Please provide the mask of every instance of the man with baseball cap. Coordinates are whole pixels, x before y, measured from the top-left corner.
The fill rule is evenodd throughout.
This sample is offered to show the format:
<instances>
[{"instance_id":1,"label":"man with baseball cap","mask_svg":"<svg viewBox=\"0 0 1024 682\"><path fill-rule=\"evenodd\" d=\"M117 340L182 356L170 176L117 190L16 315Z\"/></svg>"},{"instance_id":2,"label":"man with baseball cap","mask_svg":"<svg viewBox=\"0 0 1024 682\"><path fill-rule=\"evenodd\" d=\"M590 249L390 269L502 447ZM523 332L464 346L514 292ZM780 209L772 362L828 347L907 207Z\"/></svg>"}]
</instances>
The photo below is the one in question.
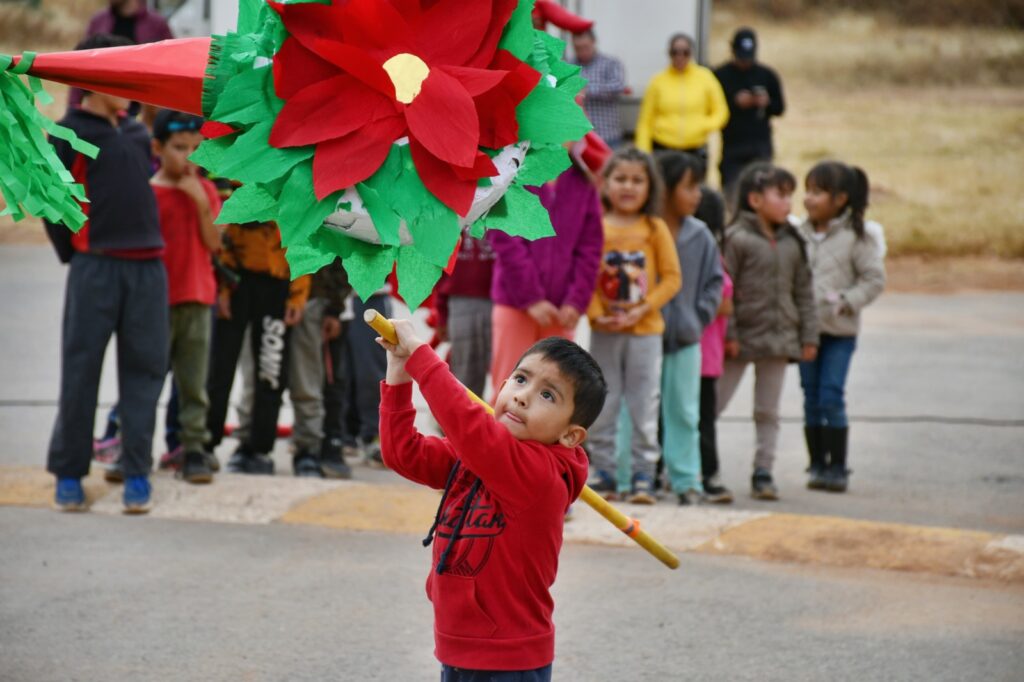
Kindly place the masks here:
<instances>
[{"instance_id":1,"label":"man with baseball cap","mask_svg":"<svg viewBox=\"0 0 1024 682\"><path fill-rule=\"evenodd\" d=\"M757 35L751 28L741 28L735 32L731 42L733 59L713 71L720 82L728 102L730 113L729 121L722 131L722 157L720 168L723 189L730 195L734 183L745 166L755 160L771 160L773 156L771 117L782 115L785 106L780 79L773 70L756 61Z\"/></svg>"}]
</instances>

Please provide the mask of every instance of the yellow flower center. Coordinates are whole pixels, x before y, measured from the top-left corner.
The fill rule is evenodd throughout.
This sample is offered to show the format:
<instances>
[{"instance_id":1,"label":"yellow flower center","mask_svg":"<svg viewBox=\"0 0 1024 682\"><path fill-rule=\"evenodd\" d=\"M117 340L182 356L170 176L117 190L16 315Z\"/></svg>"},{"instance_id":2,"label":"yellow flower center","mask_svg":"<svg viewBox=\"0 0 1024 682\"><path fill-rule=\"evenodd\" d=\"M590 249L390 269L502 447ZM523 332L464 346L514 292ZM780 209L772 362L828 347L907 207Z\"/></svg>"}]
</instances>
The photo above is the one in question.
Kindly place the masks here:
<instances>
[{"instance_id":1,"label":"yellow flower center","mask_svg":"<svg viewBox=\"0 0 1024 682\"><path fill-rule=\"evenodd\" d=\"M394 85L396 93L396 99L400 102L407 104L411 103L420 92L423 82L429 75L430 69L419 57L408 53L400 53L387 60L382 66L388 74Z\"/></svg>"}]
</instances>

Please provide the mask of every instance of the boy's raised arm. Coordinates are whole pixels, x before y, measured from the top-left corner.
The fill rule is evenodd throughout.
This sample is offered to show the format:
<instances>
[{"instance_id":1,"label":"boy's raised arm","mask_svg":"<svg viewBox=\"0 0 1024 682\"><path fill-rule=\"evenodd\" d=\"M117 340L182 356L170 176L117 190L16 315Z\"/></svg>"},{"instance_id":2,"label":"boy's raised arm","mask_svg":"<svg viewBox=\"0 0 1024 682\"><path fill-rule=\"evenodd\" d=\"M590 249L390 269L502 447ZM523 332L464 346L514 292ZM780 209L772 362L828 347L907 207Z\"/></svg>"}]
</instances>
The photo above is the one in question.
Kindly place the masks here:
<instances>
[{"instance_id":1,"label":"boy's raised arm","mask_svg":"<svg viewBox=\"0 0 1024 682\"><path fill-rule=\"evenodd\" d=\"M470 398L465 388L451 373L446 363L428 346L423 345L413 353L406 364L406 369L419 387L454 451L466 467L484 481L490 491L512 511L529 505L546 492L547 482L558 479L559 473L548 447L536 442L518 440L488 412L486 408Z\"/></svg>"},{"instance_id":2,"label":"boy's raised arm","mask_svg":"<svg viewBox=\"0 0 1024 682\"><path fill-rule=\"evenodd\" d=\"M412 382L395 385L381 383L380 423L381 453L385 464L401 476L418 483L437 489L444 488L451 469L455 462L455 456L452 447L442 439L423 435L415 427L416 410L412 402Z\"/></svg>"}]
</instances>

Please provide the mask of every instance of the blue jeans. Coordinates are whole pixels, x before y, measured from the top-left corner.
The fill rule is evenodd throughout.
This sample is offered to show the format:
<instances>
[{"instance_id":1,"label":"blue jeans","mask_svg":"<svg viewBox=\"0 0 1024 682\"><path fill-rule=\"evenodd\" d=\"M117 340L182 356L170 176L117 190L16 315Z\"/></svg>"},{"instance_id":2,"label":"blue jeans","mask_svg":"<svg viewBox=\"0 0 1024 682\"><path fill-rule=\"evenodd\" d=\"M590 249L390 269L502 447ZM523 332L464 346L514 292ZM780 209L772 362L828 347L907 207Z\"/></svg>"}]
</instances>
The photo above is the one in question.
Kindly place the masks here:
<instances>
[{"instance_id":1,"label":"blue jeans","mask_svg":"<svg viewBox=\"0 0 1024 682\"><path fill-rule=\"evenodd\" d=\"M800 363L801 382L804 393L804 405L805 425L810 426L826 426L834 428L844 428L848 426L845 401L845 384L852 356L856 347L856 336L835 336L822 334L816 361Z\"/></svg>"},{"instance_id":2,"label":"blue jeans","mask_svg":"<svg viewBox=\"0 0 1024 682\"><path fill-rule=\"evenodd\" d=\"M550 682L552 678L552 664L537 669L521 671L486 671L457 668L442 664L441 682Z\"/></svg>"}]
</instances>

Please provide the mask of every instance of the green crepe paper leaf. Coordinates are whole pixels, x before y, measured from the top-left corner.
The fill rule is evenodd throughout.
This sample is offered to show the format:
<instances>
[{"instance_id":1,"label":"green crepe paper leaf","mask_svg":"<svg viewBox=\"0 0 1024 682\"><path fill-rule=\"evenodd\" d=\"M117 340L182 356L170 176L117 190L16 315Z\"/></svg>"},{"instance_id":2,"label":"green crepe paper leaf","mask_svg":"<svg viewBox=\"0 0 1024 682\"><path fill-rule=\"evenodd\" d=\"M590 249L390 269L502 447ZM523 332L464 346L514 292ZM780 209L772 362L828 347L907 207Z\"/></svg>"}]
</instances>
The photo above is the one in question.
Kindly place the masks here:
<instances>
[{"instance_id":1,"label":"green crepe paper leaf","mask_svg":"<svg viewBox=\"0 0 1024 682\"><path fill-rule=\"evenodd\" d=\"M53 223L62 223L77 232L87 220L78 201L86 201L83 188L76 184L42 133L68 141L73 149L93 158L99 153L96 147L79 139L72 131L49 120L36 109L34 100L36 93L49 98L37 80L32 82L32 89L26 86L19 76L5 71L13 61L9 56L0 55L0 193L6 205L3 213L19 220L31 214Z\"/></svg>"},{"instance_id":2,"label":"green crepe paper leaf","mask_svg":"<svg viewBox=\"0 0 1024 682\"><path fill-rule=\"evenodd\" d=\"M555 233L548 212L540 202L539 197L519 186L513 185L487 215L485 223L489 229L499 229L512 236L518 236L530 240L553 236Z\"/></svg>"},{"instance_id":3,"label":"green crepe paper leaf","mask_svg":"<svg viewBox=\"0 0 1024 682\"><path fill-rule=\"evenodd\" d=\"M574 75L558 81L556 89L570 96L575 100L575 96L586 86L588 80L578 75Z\"/></svg>"},{"instance_id":4,"label":"green crepe paper leaf","mask_svg":"<svg viewBox=\"0 0 1024 682\"><path fill-rule=\"evenodd\" d=\"M570 95L546 85L542 82L520 104L516 111L520 137L537 143L552 143L557 144L581 138L593 128L582 110Z\"/></svg>"},{"instance_id":5,"label":"green crepe paper leaf","mask_svg":"<svg viewBox=\"0 0 1024 682\"><path fill-rule=\"evenodd\" d=\"M263 0L239 0L239 9L237 27L237 33L244 34L256 32L259 29L261 9L267 5Z\"/></svg>"},{"instance_id":6,"label":"green crepe paper leaf","mask_svg":"<svg viewBox=\"0 0 1024 682\"><path fill-rule=\"evenodd\" d=\"M389 206L399 220L404 220L416 247L426 260L441 267L446 267L460 236L460 230L458 216L429 192L418 176L407 145L395 145L381 168L364 183L375 191ZM368 204L368 209L376 224L376 217Z\"/></svg>"},{"instance_id":7,"label":"green crepe paper leaf","mask_svg":"<svg viewBox=\"0 0 1024 682\"><path fill-rule=\"evenodd\" d=\"M513 12L499 42L499 48L507 50L521 60L527 61L533 49L534 43L534 31L532 20L532 14L534 6L534 0L521 0Z\"/></svg>"},{"instance_id":8,"label":"green crepe paper leaf","mask_svg":"<svg viewBox=\"0 0 1024 682\"><path fill-rule=\"evenodd\" d=\"M274 118L276 114L269 101L263 97L253 97L254 93L264 92L268 91L267 82L273 71L268 67L244 71L230 81L221 93L210 118L216 121L233 125L254 124Z\"/></svg>"},{"instance_id":9,"label":"green crepe paper leaf","mask_svg":"<svg viewBox=\"0 0 1024 682\"><path fill-rule=\"evenodd\" d=\"M358 183L357 190L373 222L381 243L385 245L396 246L400 244L399 232L401 220L389 204L386 198L366 183Z\"/></svg>"},{"instance_id":10,"label":"green crepe paper leaf","mask_svg":"<svg viewBox=\"0 0 1024 682\"><path fill-rule=\"evenodd\" d=\"M398 247L374 245L356 240L352 240L352 251L347 257L342 256L344 268L349 277L349 281L361 299L365 301L382 287L387 277L392 271L399 249Z\"/></svg>"},{"instance_id":11,"label":"green crepe paper leaf","mask_svg":"<svg viewBox=\"0 0 1024 682\"><path fill-rule=\"evenodd\" d=\"M281 149L269 145L269 136L273 123L272 119L259 123L238 137L230 149L231 154L226 154L221 163L214 171L219 175L235 179L245 184L270 181L282 176L298 163L313 156L314 149L312 145L301 147ZM312 193L312 183L309 192Z\"/></svg>"},{"instance_id":12,"label":"green crepe paper leaf","mask_svg":"<svg viewBox=\"0 0 1024 682\"><path fill-rule=\"evenodd\" d=\"M417 248L410 246L403 246L398 250L397 267L397 272L400 294L411 310L415 310L430 294L444 269L428 261Z\"/></svg>"},{"instance_id":13,"label":"green crepe paper leaf","mask_svg":"<svg viewBox=\"0 0 1024 682\"><path fill-rule=\"evenodd\" d=\"M337 257L335 253L324 250L308 242L304 244L296 244L286 248L285 255L289 265L290 274L293 279L309 274L313 274L331 263Z\"/></svg>"},{"instance_id":14,"label":"green crepe paper leaf","mask_svg":"<svg viewBox=\"0 0 1024 682\"><path fill-rule=\"evenodd\" d=\"M234 191L223 205L215 221L220 224L274 221L277 216L277 199L258 185L244 185Z\"/></svg>"},{"instance_id":15,"label":"green crepe paper leaf","mask_svg":"<svg viewBox=\"0 0 1024 682\"><path fill-rule=\"evenodd\" d=\"M571 160L565 148L560 145L537 145L530 148L514 181L516 185L539 186L551 179L556 178L571 165Z\"/></svg>"},{"instance_id":16,"label":"green crepe paper leaf","mask_svg":"<svg viewBox=\"0 0 1024 682\"><path fill-rule=\"evenodd\" d=\"M278 223L281 231L282 243L286 248L296 244L304 244L320 227L326 217L335 211L341 192L335 192L319 202L315 197L312 179L312 162L307 162L296 166L281 191L278 208Z\"/></svg>"},{"instance_id":17,"label":"green crepe paper leaf","mask_svg":"<svg viewBox=\"0 0 1024 682\"><path fill-rule=\"evenodd\" d=\"M487 216L485 215L476 220L470 227L470 234L473 238L480 239L484 237L486 230Z\"/></svg>"},{"instance_id":18,"label":"green crepe paper leaf","mask_svg":"<svg viewBox=\"0 0 1024 682\"><path fill-rule=\"evenodd\" d=\"M234 136L228 136L204 140L196 150L188 157L192 162L202 167L212 171L220 167L224 157L230 148L234 141Z\"/></svg>"}]
</instances>

